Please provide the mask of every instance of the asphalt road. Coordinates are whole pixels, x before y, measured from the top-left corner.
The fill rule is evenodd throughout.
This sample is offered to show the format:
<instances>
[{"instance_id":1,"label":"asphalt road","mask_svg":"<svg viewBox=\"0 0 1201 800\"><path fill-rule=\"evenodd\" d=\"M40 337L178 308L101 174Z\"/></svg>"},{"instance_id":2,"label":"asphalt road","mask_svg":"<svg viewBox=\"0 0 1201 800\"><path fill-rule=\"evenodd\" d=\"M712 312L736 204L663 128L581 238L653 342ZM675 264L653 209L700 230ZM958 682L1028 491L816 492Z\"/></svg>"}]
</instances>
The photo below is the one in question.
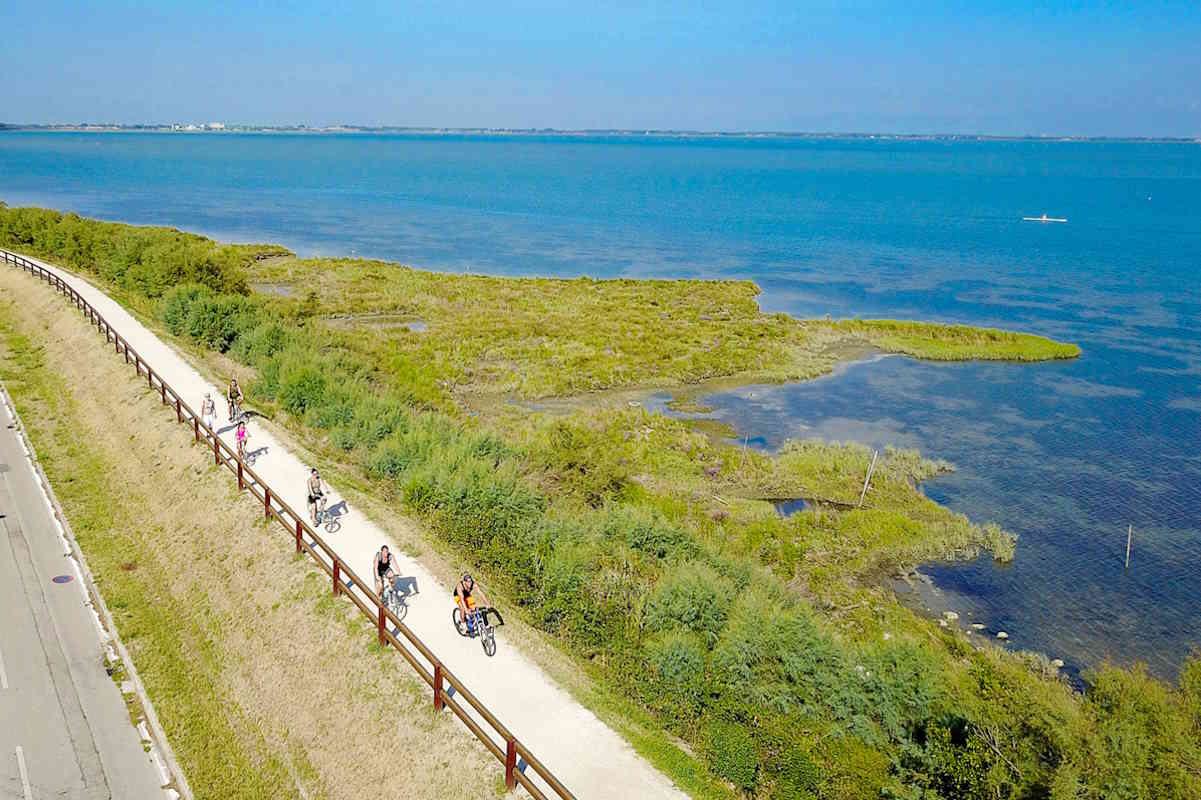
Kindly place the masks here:
<instances>
[{"instance_id":1,"label":"asphalt road","mask_svg":"<svg viewBox=\"0 0 1201 800\"><path fill-rule=\"evenodd\" d=\"M55 521L6 408L0 411L0 544L0 798L26 800L49 798L139 800L164 798L158 772L131 721L119 688L106 672L99 630L79 584L79 575L56 526Z\"/></svg>"}]
</instances>

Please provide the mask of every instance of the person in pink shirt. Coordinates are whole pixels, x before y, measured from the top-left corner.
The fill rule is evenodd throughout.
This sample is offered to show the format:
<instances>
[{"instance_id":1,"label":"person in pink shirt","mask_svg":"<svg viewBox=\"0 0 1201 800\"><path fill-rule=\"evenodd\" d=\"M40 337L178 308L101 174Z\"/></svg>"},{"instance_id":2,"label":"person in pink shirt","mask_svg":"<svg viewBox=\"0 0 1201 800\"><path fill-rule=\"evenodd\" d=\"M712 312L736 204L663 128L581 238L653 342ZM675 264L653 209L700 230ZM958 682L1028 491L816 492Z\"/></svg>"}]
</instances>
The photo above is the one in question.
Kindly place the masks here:
<instances>
[{"instance_id":1,"label":"person in pink shirt","mask_svg":"<svg viewBox=\"0 0 1201 800\"><path fill-rule=\"evenodd\" d=\"M248 434L245 421L239 421L236 431L235 436L238 456L240 460L244 459L246 443L248 438Z\"/></svg>"}]
</instances>

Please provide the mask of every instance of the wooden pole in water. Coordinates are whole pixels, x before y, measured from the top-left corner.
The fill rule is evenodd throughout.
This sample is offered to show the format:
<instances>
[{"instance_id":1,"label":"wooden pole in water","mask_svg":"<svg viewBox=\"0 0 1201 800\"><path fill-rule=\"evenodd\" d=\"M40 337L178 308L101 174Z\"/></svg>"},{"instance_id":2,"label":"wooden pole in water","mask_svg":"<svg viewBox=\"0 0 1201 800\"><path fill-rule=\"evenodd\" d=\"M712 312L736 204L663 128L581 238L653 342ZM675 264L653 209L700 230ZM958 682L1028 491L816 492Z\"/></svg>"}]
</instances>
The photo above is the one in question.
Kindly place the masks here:
<instances>
[{"instance_id":1,"label":"wooden pole in water","mask_svg":"<svg viewBox=\"0 0 1201 800\"><path fill-rule=\"evenodd\" d=\"M1128 528L1128 536L1126 552L1125 567L1127 569L1129 568L1130 556L1132 540L1132 524Z\"/></svg>"},{"instance_id":2,"label":"wooden pole in water","mask_svg":"<svg viewBox=\"0 0 1201 800\"><path fill-rule=\"evenodd\" d=\"M876 464L878 455L878 450L873 450L873 458L868 470L859 502L857 507L862 507L874 468Z\"/></svg>"}]
</instances>

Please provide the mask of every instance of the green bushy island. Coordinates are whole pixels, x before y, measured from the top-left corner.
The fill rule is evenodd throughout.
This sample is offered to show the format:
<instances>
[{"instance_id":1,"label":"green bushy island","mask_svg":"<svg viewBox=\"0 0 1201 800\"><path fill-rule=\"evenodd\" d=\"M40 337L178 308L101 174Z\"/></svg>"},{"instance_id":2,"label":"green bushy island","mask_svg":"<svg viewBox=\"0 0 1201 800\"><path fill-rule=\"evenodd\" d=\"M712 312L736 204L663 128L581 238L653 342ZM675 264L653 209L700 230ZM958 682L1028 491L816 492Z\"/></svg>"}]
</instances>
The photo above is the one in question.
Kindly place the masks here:
<instances>
[{"instance_id":1,"label":"green bushy island","mask_svg":"<svg viewBox=\"0 0 1201 800\"><path fill-rule=\"evenodd\" d=\"M181 231L99 222L48 210L0 207L0 244L53 260L94 278L130 308L203 353L221 352L243 366L254 405L289 427L316 452L354 470L380 497L425 520L433 534L490 578L495 590L562 645L623 710L659 731L636 739L639 750L696 797L831 798L1201 798L1201 659L1190 659L1174 687L1134 670L1104 665L1088 675L1088 690L1076 693L1041 656L981 647L902 608L876 578L925 560L966 557L983 550L1011 559L1014 539L996 526L976 524L926 499L916 484L950 467L906 450L886 452L862 508L855 508L870 455L862 446L792 441L774 455L731 445L726 434L630 405L618 391L652 387L693 388L705 381L791 381L823 374L848 354L872 349L934 359L1042 360L1077 356L1078 348L1030 335L967 327L886 321L803 321L759 312L756 287L748 282L520 279L429 273L375 261L298 258L276 246L224 245ZM820 498L806 511L781 519L766 498ZM535 401L583 394L589 398L550 410Z\"/></svg>"}]
</instances>

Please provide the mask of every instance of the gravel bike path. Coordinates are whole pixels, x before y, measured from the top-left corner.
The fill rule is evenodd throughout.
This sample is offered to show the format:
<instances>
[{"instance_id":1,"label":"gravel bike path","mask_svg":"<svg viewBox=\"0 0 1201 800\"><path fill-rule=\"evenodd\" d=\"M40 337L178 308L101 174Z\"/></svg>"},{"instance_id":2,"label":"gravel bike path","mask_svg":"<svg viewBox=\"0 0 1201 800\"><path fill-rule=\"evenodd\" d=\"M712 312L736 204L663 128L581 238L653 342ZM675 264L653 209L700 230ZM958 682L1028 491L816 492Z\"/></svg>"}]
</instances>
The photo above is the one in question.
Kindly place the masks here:
<instances>
[{"instance_id":1,"label":"gravel bike path","mask_svg":"<svg viewBox=\"0 0 1201 800\"><path fill-rule=\"evenodd\" d=\"M405 623L460 679L578 798L686 798L685 794L634 751L632 747L505 639L503 628L498 631L498 651L494 657L486 657L478 640L460 637L451 624L452 588L438 582L418 561L403 554L386 533L354 508L347 508L334 485L328 507L341 511L339 531L321 535L364 580L370 580L374 555L382 544L389 544L402 577L412 579L418 592L408 597ZM103 315L155 371L198 412L205 392L211 393L217 405L218 429L223 440L234 448L234 429L227 421L224 387L213 386L172 348L98 288L79 277L40 260L24 256L64 279ZM306 482L310 469L281 442L251 422L250 452L267 447L254 461L254 469L298 512L307 508ZM532 769L524 773L542 785Z\"/></svg>"}]
</instances>

